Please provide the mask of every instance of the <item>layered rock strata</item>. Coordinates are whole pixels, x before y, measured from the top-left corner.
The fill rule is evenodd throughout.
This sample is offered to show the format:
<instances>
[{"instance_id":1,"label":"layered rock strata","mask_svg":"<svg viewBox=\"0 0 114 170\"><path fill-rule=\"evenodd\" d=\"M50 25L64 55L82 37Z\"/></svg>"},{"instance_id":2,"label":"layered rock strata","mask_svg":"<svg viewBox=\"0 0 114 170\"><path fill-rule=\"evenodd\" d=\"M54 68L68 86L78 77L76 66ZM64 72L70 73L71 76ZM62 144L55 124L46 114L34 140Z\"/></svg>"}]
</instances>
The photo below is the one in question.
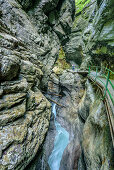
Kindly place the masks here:
<instances>
[{"instance_id":1,"label":"layered rock strata","mask_svg":"<svg viewBox=\"0 0 114 170\"><path fill-rule=\"evenodd\" d=\"M111 70L113 70L114 56L114 52L113 48L114 44L114 30L113 26L114 21L113 0L105 0L101 1L95 0L86 0L88 1L83 1L78 3L78 1L76 1L76 9L75 20L73 24L72 31L72 32L69 38L70 39L64 49L65 50L67 55L66 56L68 60L72 60L76 62L82 69L86 69L92 64L101 66L110 67Z\"/></svg>"},{"instance_id":2,"label":"layered rock strata","mask_svg":"<svg viewBox=\"0 0 114 170\"><path fill-rule=\"evenodd\" d=\"M0 3L0 170L11 169L24 169L27 165L34 157L38 151L44 139L49 126L50 117L51 113L51 106L49 102L41 92L41 87L47 85L48 76L50 75L53 66L58 56L58 52L60 47L61 41L59 37L59 33L63 36L67 36L71 29L69 22L72 23L73 9L73 4L71 0L67 0L62 3L58 0L56 2L52 0L51 1L45 0L35 1L27 0L26 1L20 0L1 0ZM66 20L67 16L70 20ZM69 3L68 9L66 8Z\"/></svg>"}]
</instances>

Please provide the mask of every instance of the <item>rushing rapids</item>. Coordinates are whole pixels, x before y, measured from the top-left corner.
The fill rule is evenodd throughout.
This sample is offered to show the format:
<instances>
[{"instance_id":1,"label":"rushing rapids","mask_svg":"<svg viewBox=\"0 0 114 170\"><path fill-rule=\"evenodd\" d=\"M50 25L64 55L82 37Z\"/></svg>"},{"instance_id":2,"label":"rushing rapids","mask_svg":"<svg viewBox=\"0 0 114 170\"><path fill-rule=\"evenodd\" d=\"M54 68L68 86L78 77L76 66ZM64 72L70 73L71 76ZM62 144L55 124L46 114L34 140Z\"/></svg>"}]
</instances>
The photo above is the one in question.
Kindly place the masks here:
<instances>
[{"instance_id":1,"label":"rushing rapids","mask_svg":"<svg viewBox=\"0 0 114 170\"><path fill-rule=\"evenodd\" d=\"M49 158L48 163L50 167L51 170L59 170L60 165L60 161L61 161L64 150L68 144L69 142L69 133L63 128L61 126L56 120L56 104L53 104L52 108L52 112L54 115L54 121L57 133L55 139L54 144L54 148Z\"/></svg>"}]
</instances>

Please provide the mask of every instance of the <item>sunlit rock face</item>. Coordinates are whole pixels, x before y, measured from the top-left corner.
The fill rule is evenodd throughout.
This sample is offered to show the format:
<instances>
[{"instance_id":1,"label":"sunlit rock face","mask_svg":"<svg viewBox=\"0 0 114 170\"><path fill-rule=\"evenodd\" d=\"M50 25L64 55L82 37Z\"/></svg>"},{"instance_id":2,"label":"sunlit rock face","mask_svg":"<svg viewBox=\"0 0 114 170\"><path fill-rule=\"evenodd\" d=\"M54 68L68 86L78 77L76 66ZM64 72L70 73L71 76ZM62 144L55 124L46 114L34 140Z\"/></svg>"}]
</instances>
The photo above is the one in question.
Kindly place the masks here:
<instances>
[{"instance_id":1,"label":"sunlit rock face","mask_svg":"<svg viewBox=\"0 0 114 170\"><path fill-rule=\"evenodd\" d=\"M107 66L113 69L113 63L114 53L113 49L114 43L114 27L113 29L114 21L113 0L111 0L105 1L107 0L99 1L93 0L89 0L87 1L82 3L81 5L77 3L76 7L76 11L75 20L72 28L72 32L70 36L70 40L69 41L65 47L65 52L66 50L68 60L72 60L76 62L82 68L87 68L89 64L100 65Z\"/></svg>"},{"instance_id":2,"label":"sunlit rock face","mask_svg":"<svg viewBox=\"0 0 114 170\"><path fill-rule=\"evenodd\" d=\"M24 169L34 157L38 151L44 139L49 126L50 117L51 111L51 106L49 102L41 92L41 88L47 83L47 79L55 62L58 55L58 51L62 40L58 35L62 33L65 37L69 33L71 29L71 25L68 25L68 32L66 26L69 23L63 18L68 17L72 24L73 13L74 7L72 1L68 0L64 1L64 4L59 1L49 0L44 1L44 0L35 1L29 0L1 0L0 3L0 170L11 169ZM53 13L55 10L57 17L53 25L52 20L50 20L51 12ZM61 28L57 30L56 28L59 24L60 28L63 23L64 25L64 30ZM69 3L68 12L66 8ZM58 25L56 27L57 21Z\"/></svg>"}]
</instances>

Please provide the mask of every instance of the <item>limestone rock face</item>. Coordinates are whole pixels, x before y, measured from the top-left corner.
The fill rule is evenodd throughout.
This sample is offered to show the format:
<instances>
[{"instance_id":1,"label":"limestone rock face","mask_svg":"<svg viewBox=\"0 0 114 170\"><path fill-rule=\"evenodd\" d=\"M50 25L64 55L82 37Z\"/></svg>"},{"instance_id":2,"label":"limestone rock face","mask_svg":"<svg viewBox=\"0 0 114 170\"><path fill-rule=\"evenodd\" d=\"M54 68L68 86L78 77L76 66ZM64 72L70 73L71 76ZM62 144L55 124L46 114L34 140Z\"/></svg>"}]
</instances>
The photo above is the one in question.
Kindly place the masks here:
<instances>
[{"instance_id":1,"label":"limestone rock face","mask_svg":"<svg viewBox=\"0 0 114 170\"><path fill-rule=\"evenodd\" d=\"M78 162L80 155L81 150L80 145L80 133L79 118L77 113L77 109L82 97L84 93L84 83L86 80L83 76L83 78L77 73L70 70L64 70L61 74L55 73L57 72L52 73L50 77L48 93L47 94L48 98L49 98L55 101L61 105L56 105L56 112L57 110L56 118L57 122L59 122L63 128L65 128L69 134L69 143L67 147L65 148L60 164L60 170L70 170L77 169L78 167ZM38 158L38 155L31 163L28 168L31 170L34 169L44 169L48 170L50 169L48 163L49 157L51 154L54 148L53 148L55 137L57 133L56 128L54 124L54 115L52 114L51 116L49 130L46 136L45 142L44 143L43 148ZM61 94L57 96L56 96L52 94Z\"/></svg>"},{"instance_id":2,"label":"limestone rock face","mask_svg":"<svg viewBox=\"0 0 114 170\"><path fill-rule=\"evenodd\" d=\"M36 0L33 1L29 0L24 1L22 0L14 1L16 0L1 0L0 3L0 12L1 10L0 19L0 29L2 30L0 33L0 43L5 46L9 46L5 52L6 57L9 53L11 55L18 56L20 51L21 55L21 58L26 60L26 59L31 61L32 63L36 62L37 59L43 62L44 66L43 68L44 72L44 78L43 84L47 79L50 74L52 68L58 56L59 49L60 47L61 41L65 41L68 37L68 34L70 34L72 25L74 10L75 8L74 1L68 0L66 0L62 2L59 0L55 1L43 0L36 1ZM51 17L54 12L54 15L55 21L52 22L55 24L51 24L52 20ZM5 44L3 43L3 39L5 39Z\"/></svg>"},{"instance_id":3,"label":"limestone rock face","mask_svg":"<svg viewBox=\"0 0 114 170\"><path fill-rule=\"evenodd\" d=\"M94 17L95 15L96 5L96 1L93 0L89 1L88 0L88 4L85 6L84 10L83 8L81 9L76 6L76 10L75 19L73 25L71 34L69 39L69 43L68 41L65 47L65 50L67 55L67 59L75 62L80 66L82 63L83 59L88 58L89 58L89 54L87 54L85 50L86 50L86 45L89 37L91 25ZM85 29L87 33L85 35L86 37L83 35L85 31ZM86 64L88 61L87 59ZM91 16L91 21L90 19ZM87 31L88 29L88 33ZM83 3L82 4L83 6ZM79 11L81 12L78 12Z\"/></svg>"},{"instance_id":4,"label":"limestone rock face","mask_svg":"<svg viewBox=\"0 0 114 170\"><path fill-rule=\"evenodd\" d=\"M34 157L43 141L46 133L48 129L51 111L50 108L52 107L48 101L40 91L39 88L40 83L43 73L40 68L40 62L36 61L36 64L26 60L22 60L20 56L13 55L7 55L7 57L3 55L4 56L0 56L2 61L1 65L1 69L0 100L0 170L11 169L24 169L27 165ZM2 50L6 51L2 47Z\"/></svg>"},{"instance_id":5,"label":"limestone rock face","mask_svg":"<svg viewBox=\"0 0 114 170\"><path fill-rule=\"evenodd\" d=\"M14 56L9 56L11 57L5 56L1 59L1 62L0 73L1 71L0 75L0 79L3 80L11 80L16 77L19 71L19 63L20 61L18 57Z\"/></svg>"},{"instance_id":6,"label":"limestone rock face","mask_svg":"<svg viewBox=\"0 0 114 170\"><path fill-rule=\"evenodd\" d=\"M77 8L76 12L75 19L72 29L72 32L70 36L69 41L65 47L65 50L67 54L67 59L75 61L82 68L86 68L92 63L98 65L104 66L108 65L109 68L109 65L112 70L113 68L113 62L114 55L113 57L114 51L113 52L114 40L114 34L113 30L114 30L113 26L114 21L113 2L112 0L105 0L101 1L91 0L86 3L81 5L77 3Z\"/></svg>"},{"instance_id":7,"label":"limestone rock face","mask_svg":"<svg viewBox=\"0 0 114 170\"><path fill-rule=\"evenodd\" d=\"M100 97L101 96L100 91L96 93L95 87L91 85L89 81L87 81L87 87L85 93L82 98L78 108L78 114L80 115L81 121L82 119L84 123L82 137L81 142L82 140L82 151L83 149L82 155L84 156L80 157L80 159L78 165L79 170L86 169L82 167L84 166L87 170L91 170L94 167L95 170L99 169L103 170L108 169L112 170L113 168L113 147L112 140L110 132L110 129L105 106L103 102Z\"/></svg>"},{"instance_id":8,"label":"limestone rock face","mask_svg":"<svg viewBox=\"0 0 114 170\"><path fill-rule=\"evenodd\" d=\"M59 0L33 0L0 0L0 170L11 169L24 169L35 156L44 139L49 126L50 117L51 111L51 106L49 102L41 92L40 87L46 85L53 66L58 56L58 53L62 39L59 35L65 35L64 40L69 32L70 34L71 26L69 23L73 23L72 22L74 7L74 1L65 0L64 3ZM55 10L56 15L54 13L55 20L52 21L51 17ZM67 4L69 5L67 10ZM64 27L63 30L62 23Z\"/></svg>"},{"instance_id":9,"label":"limestone rock face","mask_svg":"<svg viewBox=\"0 0 114 170\"><path fill-rule=\"evenodd\" d=\"M26 78L25 79L17 82L16 81L11 84L9 83L11 82L7 82L6 81L7 85L4 89L5 82L3 83L2 84L1 89L3 90L2 95L0 99L0 169L7 169L5 168L12 169L24 169L28 163L32 160L37 152L39 147L42 143L43 141L49 125L50 115L51 114L50 109L51 105L43 95L38 89L34 91L31 88L31 80L29 84ZM15 93L11 93L15 89L16 89ZM18 83L17 86L13 83ZM11 91L6 91L11 88ZM33 77L32 80L33 82ZM23 85L22 83L23 80Z\"/></svg>"},{"instance_id":10,"label":"limestone rock face","mask_svg":"<svg viewBox=\"0 0 114 170\"><path fill-rule=\"evenodd\" d=\"M109 132L109 130L110 132L107 118L105 108L102 102L97 100L94 103L94 109L90 110L90 114L85 124L83 132L83 140L84 156L85 160L87 169L90 170L94 165L94 169L98 169L98 168L103 170L104 169L112 169L112 148L112 140ZM107 149L108 147L108 151Z\"/></svg>"}]
</instances>

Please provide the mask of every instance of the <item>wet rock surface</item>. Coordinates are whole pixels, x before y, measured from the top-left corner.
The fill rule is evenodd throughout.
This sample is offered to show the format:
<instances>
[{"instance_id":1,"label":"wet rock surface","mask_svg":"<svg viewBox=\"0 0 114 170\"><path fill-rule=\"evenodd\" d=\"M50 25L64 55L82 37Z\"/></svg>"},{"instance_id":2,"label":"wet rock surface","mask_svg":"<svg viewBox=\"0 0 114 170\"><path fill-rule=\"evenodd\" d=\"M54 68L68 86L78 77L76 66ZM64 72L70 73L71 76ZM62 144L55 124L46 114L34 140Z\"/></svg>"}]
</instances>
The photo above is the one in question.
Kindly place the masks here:
<instances>
[{"instance_id":1,"label":"wet rock surface","mask_svg":"<svg viewBox=\"0 0 114 170\"><path fill-rule=\"evenodd\" d=\"M82 151L81 156L79 160L78 165L79 170L86 169L90 170L91 169L94 167L95 170L100 169L110 169L112 170L114 165L113 162L113 156L112 141L109 126L109 122L108 124L106 109L104 104L100 96L101 96L101 92L98 89L97 90L93 84L92 86L88 80L86 83L86 90L79 107L78 113L82 121L85 122L83 127L83 131L81 140L82 146ZM84 168L83 166L84 164Z\"/></svg>"},{"instance_id":2,"label":"wet rock surface","mask_svg":"<svg viewBox=\"0 0 114 170\"><path fill-rule=\"evenodd\" d=\"M50 77L50 84L49 89L46 96L57 102L57 103L62 105L62 107L58 105L57 107L56 105L57 111L57 115L56 119L60 124L69 134L69 139L70 141L63 154L61 162L60 167L61 170L77 169L78 165L78 161L81 153L80 138L81 133L80 129L78 113L78 106L84 93L84 83L87 79L84 80L77 74L69 70L70 71L64 71L62 75L57 76L56 74L55 77L53 72L51 76ZM42 148L42 153L39 158L36 156L35 160L30 164L29 168L32 169L36 169L36 170L44 168L45 169L49 169L48 161L49 157L50 156L54 146L54 141L56 133L56 130L54 124L54 118L52 114L51 117L49 129L49 130ZM52 94L60 94L60 97L55 96ZM53 93L51 88L50 92L50 85L52 87L53 84ZM52 96L48 94L51 92ZM66 75L67 73L67 77L66 79Z\"/></svg>"},{"instance_id":3,"label":"wet rock surface","mask_svg":"<svg viewBox=\"0 0 114 170\"><path fill-rule=\"evenodd\" d=\"M57 121L69 132L70 138L70 142L65 150L61 161L60 170L71 170L76 169L83 170L100 169L102 170L113 169L113 160L112 145L108 122L104 105L100 98L101 95L97 95L94 87L92 87L88 81L86 83L86 77L80 75L70 70L63 70L71 66L66 62L65 57L78 68L80 65L82 69L87 69L88 65L92 63L100 65L109 65L112 69L113 57L113 0L107 0L100 1L90 0L81 10L77 9L75 21L72 28L72 23L74 19L75 6L74 1L70 0L33 0L1 0L0 3L0 170L11 169L19 170L22 169L38 170L49 169L48 163L48 159L53 149L53 145L56 132L54 124L54 118L51 114L51 105L49 101L53 100L59 104L57 107ZM41 93L45 90L47 96ZM59 63L56 62L59 55ZM61 65L66 67L59 67ZM52 94L59 94L57 96Z\"/></svg>"},{"instance_id":4,"label":"wet rock surface","mask_svg":"<svg viewBox=\"0 0 114 170\"><path fill-rule=\"evenodd\" d=\"M72 31L66 46L65 45L66 56L68 60L74 61L83 69L87 69L87 67L91 64L103 66L107 66L111 68L113 71L113 57L114 59L113 53L114 53L113 49L114 43L113 44L114 39L113 34L113 26L112 26L114 21L113 10L113 1L111 0L106 1L106 0L101 1L91 0L85 3L85 1L81 3L83 4L77 2L77 8L75 16L75 20L73 24Z\"/></svg>"},{"instance_id":5,"label":"wet rock surface","mask_svg":"<svg viewBox=\"0 0 114 170\"><path fill-rule=\"evenodd\" d=\"M62 95L59 97L54 97L48 94L47 96L55 101L63 106L57 106L57 120L65 130L69 133L69 137L70 141L65 150L62 157L60 165L60 170L73 170L71 169L77 170L77 168L80 170L86 170L86 169L90 170L94 167L95 170L100 169L113 169L113 153L111 137L108 123L107 118L105 106L100 98L100 91L93 86L91 84L86 78L84 80L84 77L72 72L73 71L67 70L69 71L65 71L60 76L56 75L56 80L54 76L51 76L50 82L51 88L53 86L53 92L51 91L52 95L54 93ZM53 116L51 116L50 126L43 146L41 155L34 160L31 164L30 168L35 170L42 169L49 169L48 160L50 156L54 146L54 140L56 133L56 129L55 131ZM67 78L65 77L67 73Z\"/></svg>"},{"instance_id":6,"label":"wet rock surface","mask_svg":"<svg viewBox=\"0 0 114 170\"><path fill-rule=\"evenodd\" d=\"M64 3L59 1L42 1L44 0L38 1L16 1L6 0L8 1L1 0L0 2L1 14L0 19L1 27L0 25L1 30L0 35L0 42L2 49L1 54L5 56L9 58L13 54L12 59L13 61L13 56L15 57L16 56L24 60L28 60L35 64L37 59L43 62L44 66L43 68L43 72L45 73L43 84L47 83L47 79L50 74L52 68L57 58L62 38L58 35L62 33L62 37L63 35L65 40L67 38L67 34L70 34L71 29L72 25L73 15L75 7L73 2L69 0L65 0ZM48 20L49 20L51 11L52 12L55 11L57 16L56 20L54 25L50 25ZM16 68L17 70L18 68L17 63L15 63L15 65L12 70ZM3 77L2 72L4 71L0 72L0 77ZM10 64L9 68L6 69L11 69L12 65ZM2 60L6 63L5 57ZM3 63L0 67L3 69ZM69 18L68 22L65 18ZM12 74L12 78L16 76ZM64 27L64 29L62 25L66 25ZM28 6L31 5L31 8ZM55 30L57 30L57 34L56 32ZM15 69L15 73L16 75L16 71ZM69 21L70 23L68 26ZM50 7L51 4L51 9ZM60 27L59 29L57 28Z\"/></svg>"},{"instance_id":7,"label":"wet rock surface","mask_svg":"<svg viewBox=\"0 0 114 170\"><path fill-rule=\"evenodd\" d=\"M67 26L68 28L68 33L66 26L69 22L61 19L67 16L72 24L73 7L73 3L69 0L65 0L63 5L59 0L55 1L43 0L36 1L26 0L1 0L0 3L0 170L11 169L24 169L34 157L40 148L44 140L47 130L48 130L51 112L51 107L50 103L42 93L40 88L47 85L47 81L58 55L58 53L62 39L60 40L59 34L63 31L65 37L69 33L71 29L71 25ZM57 19L56 17L57 22L52 25L49 24L50 17L52 12L56 11ZM53 28L57 29L59 24L60 28L56 33ZM63 30L61 24L64 24L65 29ZM66 9L68 3L69 5L68 9Z\"/></svg>"},{"instance_id":8,"label":"wet rock surface","mask_svg":"<svg viewBox=\"0 0 114 170\"><path fill-rule=\"evenodd\" d=\"M42 71L37 68L36 71L32 65L32 71L28 70L28 75L26 71L23 75L22 73L23 69L20 69L21 75L22 80L12 81L6 81L1 83L1 87L0 108L0 163L0 169L24 169L27 165L34 157L43 141L46 133L48 129L51 111L50 108L51 106L49 102L40 91L38 88L38 84L35 89L34 91L32 88L34 85L34 75L32 75L32 73L33 69L36 73L35 78L36 81L36 77L41 77L42 75ZM41 72L38 75L37 71ZM23 66L22 64L21 67ZM30 78L29 76L30 73Z\"/></svg>"}]
</instances>

